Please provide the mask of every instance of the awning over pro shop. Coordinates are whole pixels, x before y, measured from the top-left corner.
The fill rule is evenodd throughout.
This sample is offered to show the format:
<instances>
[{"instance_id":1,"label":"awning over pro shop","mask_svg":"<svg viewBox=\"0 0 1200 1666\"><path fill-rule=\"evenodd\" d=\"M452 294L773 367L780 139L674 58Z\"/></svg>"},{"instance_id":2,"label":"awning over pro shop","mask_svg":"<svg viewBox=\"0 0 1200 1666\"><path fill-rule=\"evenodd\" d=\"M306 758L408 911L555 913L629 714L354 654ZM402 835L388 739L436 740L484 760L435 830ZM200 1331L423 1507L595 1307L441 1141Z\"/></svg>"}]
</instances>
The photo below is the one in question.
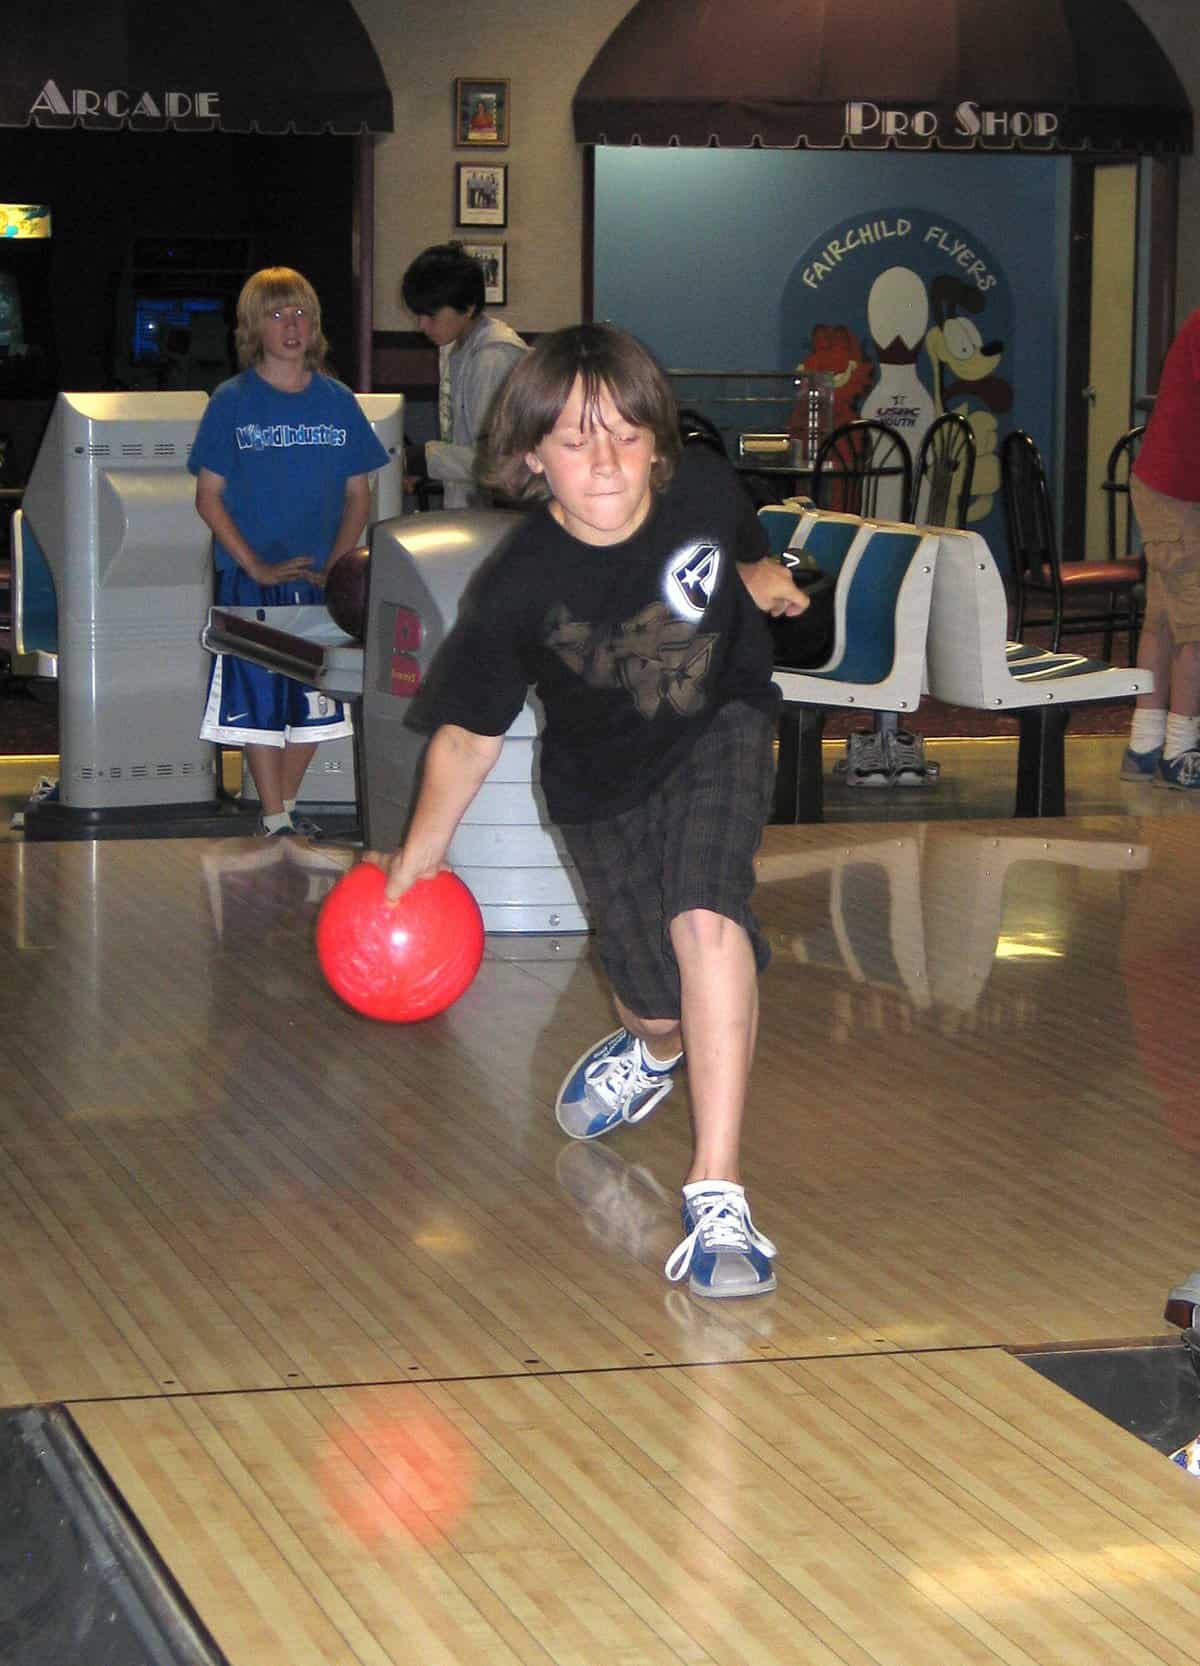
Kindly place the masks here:
<instances>
[{"instance_id":1,"label":"awning over pro shop","mask_svg":"<svg viewBox=\"0 0 1200 1666\"><path fill-rule=\"evenodd\" d=\"M388 132L393 126L392 100L377 54L350 0L192 0L178 7L153 0L63 0L41 5L0 0L4 49L0 57L0 125L147 131L168 129L274 134Z\"/></svg>"},{"instance_id":2,"label":"awning over pro shop","mask_svg":"<svg viewBox=\"0 0 1200 1666\"><path fill-rule=\"evenodd\" d=\"M1192 111L1182 84L1154 36L1124 0L640 0L603 45L580 84L574 102L575 137L582 143L942 150L1021 150L1109 155L1170 154L1192 149Z\"/></svg>"}]
</instances>

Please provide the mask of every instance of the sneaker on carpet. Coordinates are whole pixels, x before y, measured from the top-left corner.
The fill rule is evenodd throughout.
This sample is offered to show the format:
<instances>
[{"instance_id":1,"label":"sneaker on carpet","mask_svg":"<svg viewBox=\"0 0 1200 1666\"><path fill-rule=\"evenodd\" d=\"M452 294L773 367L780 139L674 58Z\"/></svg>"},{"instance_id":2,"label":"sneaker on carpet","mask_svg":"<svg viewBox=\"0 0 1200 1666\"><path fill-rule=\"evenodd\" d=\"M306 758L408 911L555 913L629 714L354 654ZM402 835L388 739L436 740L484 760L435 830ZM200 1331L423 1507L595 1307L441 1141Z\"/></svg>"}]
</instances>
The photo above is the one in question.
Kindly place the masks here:
<instances>
[{"instance_id":1,"label":"sneaker on carpet","mask_svg":"<svg viewBox=\"0 0 1200 1666\"><path fill-rule=\"evenodd\" d=\"M777 1247L754 1227L743 1187L734 1183L712 1181L685 1187L682 1214L685 1237L665 1264L665 1275L674 1283L688 1276L688 1288L693 1295L706 1298L734 1298L768 1293L777 1287L771 1264Z\"/></svg>"},{"instance_id":2,"label":"sneaker on carpet","mask_svg":"<svg viewBox=\"0 0 1200 1666\"><path fill-rule=\"evenodd\" d=\"M1164 755L1159 764L1158 783L1174 790L1200 790L1200 749L1189 749L1168 760Z\"/></svg>"},{"instance_id":3,"label":"sneaker on carpet","mask_svg":"<svg viewBox=\"0 0 1200 1666\"><path fill-rule=\"evenodd\" d=\"M1145 782L1153 783L1158 775L1164 749L1160 746L1145 752L1136 752L1129 748L1125 750L1120 769L1120 779L1124 781Z\"/></svg>"},{"instance_id":4,"label":"sneaker on carpet","mask_svg":"<svg viewBox=\"0 0 1200 1666\"><path fill-rule=\"evenodd\" d=\"M884 787L890 785L890 768L884 736L873 729L853 732L846 739L845 781L848 786Z\"/></svg>"},{"instance_id":5,"label":"sneaker on carpet","mask_svg":"<svg viewBox=\"0 0 1200 1666\"><path fill-rule=\"evenodd\" d=\"M891 784L898 786L924 786L934 778L934 771L926 762L924 737L908 730L898 728L887 733L884 738L885 753Z\"/></svg>"},{"instance_id":6,"label":"sneaker on carpet","mask_svg":"<svg viewBox=\"0 0 1200 1666\"><path fill-rule=\"evenodd\" d=\"M637 1123L647 1117L670 1092L678 1062L661 1068L651 1067L641 1042L622 1027L593 1045L578 1059L562 1083L554 1110L561 1129L574 1139L592 1139L624 1123Z\"/></svg>"}]
</instances>

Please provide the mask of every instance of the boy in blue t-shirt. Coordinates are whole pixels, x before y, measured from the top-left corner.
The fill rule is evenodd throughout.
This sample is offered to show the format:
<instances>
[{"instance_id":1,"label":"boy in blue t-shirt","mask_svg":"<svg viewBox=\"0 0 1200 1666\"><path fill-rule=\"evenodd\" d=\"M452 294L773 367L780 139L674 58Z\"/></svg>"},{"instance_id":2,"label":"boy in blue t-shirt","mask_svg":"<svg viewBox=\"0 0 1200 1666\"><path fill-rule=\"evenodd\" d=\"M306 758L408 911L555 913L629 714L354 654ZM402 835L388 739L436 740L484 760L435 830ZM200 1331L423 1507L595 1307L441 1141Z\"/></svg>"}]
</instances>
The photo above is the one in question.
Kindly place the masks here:
<instances>
[{"instance_id":1,"label":"boy in blue t-shirt","mask_svg":"<svg viewBox=\"0 0 1200 1666\"><path fill-rule=\"evenodd\" d=\"M249 278L237 302L237 349L241 373L216 389L201 422L188 464L197 478L196 509L213 533L217 604L231 607L321 604L325 571L332 561L359 544L369 513L369 474L389 461L350 390L321 371L327 351L317 296L303 275L288 268L267 268ZM316 833L315 825L294 813L301 782L318 743L352 733L343 704L311 688L229 654L215 656L200 738L242 748L261 803L260 834Z\"/></svg>"}]
</instances>

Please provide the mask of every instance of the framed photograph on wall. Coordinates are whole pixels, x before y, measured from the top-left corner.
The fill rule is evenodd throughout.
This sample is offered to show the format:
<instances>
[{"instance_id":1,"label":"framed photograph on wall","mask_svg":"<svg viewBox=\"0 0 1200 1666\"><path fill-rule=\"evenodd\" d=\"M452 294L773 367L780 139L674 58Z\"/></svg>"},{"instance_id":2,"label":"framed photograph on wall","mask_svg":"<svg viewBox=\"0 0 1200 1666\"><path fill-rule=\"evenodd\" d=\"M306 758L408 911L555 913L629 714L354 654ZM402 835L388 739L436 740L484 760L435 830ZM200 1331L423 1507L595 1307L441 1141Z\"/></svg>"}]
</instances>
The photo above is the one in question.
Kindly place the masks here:
<instances>
[{"instance_id":1,"label":"framed photograph on wall","mask_svg":"<svg viewBox=\"0 0 1200 1666\"><path fill-rule=\"evenodd\" d=\"M464 241L462 245L464 252L478 261L483 268L485 288L485 305L504 305L507 301L507 272L506 245L505 241L473 242Z\"/></svg>"},{"instance_id":2,"label":"framed photograph on wall","mask_svg":"<svg viewBox=\"0 0 1200 1666\"><path fill-rule=\"evenodd\" d=\"M506 226L508 209L507 164L486 164L472 161L456 164L456 202L458 226Z\"/></svg>"},{"instance_id":3,"label":"framed photograph on wall","mask_svg":"<svg viewBox=\"0 0 1200 1666\"><path fill-rule=\"evenodd\" d=\"M460 146L507 146L509 142L509 81L505 79L484 80L459 78L455 82L455 141Z\"/></svg>"}]
</instances>

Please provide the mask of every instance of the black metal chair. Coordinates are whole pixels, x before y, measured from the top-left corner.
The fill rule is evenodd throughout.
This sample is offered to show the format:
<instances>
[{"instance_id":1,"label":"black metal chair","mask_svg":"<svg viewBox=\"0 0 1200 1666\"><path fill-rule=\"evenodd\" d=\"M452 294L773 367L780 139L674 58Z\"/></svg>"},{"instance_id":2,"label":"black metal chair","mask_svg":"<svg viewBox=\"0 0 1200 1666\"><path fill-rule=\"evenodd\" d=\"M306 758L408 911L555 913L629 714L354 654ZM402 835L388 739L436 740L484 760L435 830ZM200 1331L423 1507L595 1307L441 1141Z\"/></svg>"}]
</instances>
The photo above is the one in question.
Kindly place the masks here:
<instances>
[{"instance_id":1,"label":"black metal chair","mask_svg":"<svg viewBox=\"0 0 1200 1666\"><path fill-rule=\"evenodd\" d=\"M977 451L974 431L966 417L959 412L946 412L937 418L926 431L915 462L913 514L923 525L963 529L971 495Z\"/></svg>"},{"instance_id":2,"label":"black metal chair","mask_svg":"<svg viewBox=\"0 0 1200 1666\"><path fill-rule=\"evenodd\" d=\"M1134 557L1134 529L1129 493L1130 474L1146 429L1144 424L1130 428L1116 442L1107 459L1105 479L1102 485L1107 501L1107 518L1108 560Z\"/></svg>"},{"instance_id":3,"label":"black metal chair","mask_svg":"<svg viewBox=\"0 0 1200 1666\"><path fill-rule=\"evenodd\" d=\"M812 496L817 507L833 509L866 517L908 522L911 517L913 472L911 454L901 433L877 421L860 418L832 430L821 443L813 464Z\"/></svg>"},{"instance_id":4,"label":"black metal chair","mask_svg":"<svg viewBox=\"0 0 1200 1666\"><path fill-rule=\"evenodd\" d=\"M1002 500L1015 585L1014 637L1021 640L1026 627L1051 626L1051 650L1058 652L1063 635L1104 632L1106 658L1111 653L1113 631L1119 627L1128 630L1130 665L1136 662L1138 619L1136 590L1143 580L1139 559L1061 561L1050 496L1041 455L1031 436L1018 428L1007 435L1001 445ZM1036 596L1045 600L1049 612L1027 616L1028 601Z\"/></svg>"}]
</instances>

